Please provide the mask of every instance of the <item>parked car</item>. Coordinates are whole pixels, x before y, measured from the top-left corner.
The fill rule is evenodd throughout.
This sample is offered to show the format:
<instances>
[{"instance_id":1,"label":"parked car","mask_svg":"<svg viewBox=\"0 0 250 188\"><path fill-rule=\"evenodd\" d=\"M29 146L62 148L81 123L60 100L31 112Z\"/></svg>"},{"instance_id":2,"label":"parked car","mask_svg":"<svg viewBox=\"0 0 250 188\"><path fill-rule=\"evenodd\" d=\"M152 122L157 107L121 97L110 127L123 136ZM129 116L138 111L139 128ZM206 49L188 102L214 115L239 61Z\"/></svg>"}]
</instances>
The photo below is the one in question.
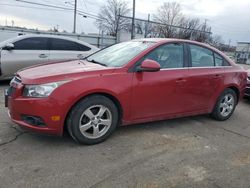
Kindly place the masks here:
<instances>
[{"instance_id":1,"label":"parked car","mask_svg":"<svg viewBox=\"0 0 250 188\"><path fill-rule=\"evenodd\" d=\"M250 68L248 71L247 81L247 85L246 89L245 94L246 97L250 97Z\"/></svg>"},{"instance_id":2,"label":"parked car","mask_svg":"<svg viewBox=\"0 0 250 188\"><path fill-rule=\"evenodd\" d=\"M54 62L70 60L81 58L85 57L97 51L99 49L94 46L82 41L73 39L68 37L48 35L23 35L8 40L0 43L0 80L9 79L12 77L17 70L30 66L38 64L42 64L50 62Z\"/></svg>"},{"instance_id":3,"label":"parked car","mask_svg":"<svg viewBox=\"0 0 250 188\"><path fill-rule=\"evenodd\" d=\"M6 92L6 105L9 109L10 118L20 126L40 133L62 135L64 128L68 130L73 139L83 144L97 144L108 138L114 131L118 125L125 125L194 115L203 114L209 114L217 120L222 121L227 119L232 115L239 100L243 97L247 79L247 73L240 67L218 50L207 45L193 41L173 39L141 39L117 44L102 50L90 56L84 60L77 60L65 63L44 65L25 69L18 72L16 76L11 82L11 86Z\"/></svg>"}]
</instances>

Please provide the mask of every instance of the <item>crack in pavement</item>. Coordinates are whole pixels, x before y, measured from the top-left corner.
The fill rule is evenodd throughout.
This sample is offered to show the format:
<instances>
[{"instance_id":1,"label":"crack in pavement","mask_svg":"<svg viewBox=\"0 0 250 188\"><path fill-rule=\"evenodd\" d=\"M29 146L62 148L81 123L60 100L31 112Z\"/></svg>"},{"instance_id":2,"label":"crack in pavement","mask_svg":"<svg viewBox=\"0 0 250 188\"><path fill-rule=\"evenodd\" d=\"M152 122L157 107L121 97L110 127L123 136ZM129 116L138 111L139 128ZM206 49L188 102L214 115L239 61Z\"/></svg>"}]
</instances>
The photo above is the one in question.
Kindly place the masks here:
<instances>
[{"instance_id":1,"label":"crack in pavement","mask_svg":"<svg viewBox=\"0 0 250 188\"><path fill-rule=\"evenodd\" d=\"M18 138L19 137L24 134L26 133L24 132L19 132L19 134L18 134L12 139L6 142L0 143L0 147L11 143L17 140Z\"/></svg>"},{"instance_id":2,"label":"crack in pavement","mask_svg":"<svg viewBox=\"0 0 250 188\"><path fill-rule=\"evenodd\" d=\"M235 131L229 130L230 129L226 129L222 127L220 128L225 131L239 136L242 137L249 139L250 139L250 136L247 136L242 134Z\"/></svg>"},{"instance_id":3,"label":"crack in pavement","mask_svg":"<svg viewBox=\"0 0 250 188\"><path fill-rule=\"evenodd\" d=\"M19 137L24 134L28 132L24 131L22 131L18 129L18 128L14 126L10 126L10 128L14 129L17 133L18 132L17 136L16 134L14 138L8 141L1 143L0 142L0 147L11 143L17 140L18 138Z\"/></svg>"}]
</instances>

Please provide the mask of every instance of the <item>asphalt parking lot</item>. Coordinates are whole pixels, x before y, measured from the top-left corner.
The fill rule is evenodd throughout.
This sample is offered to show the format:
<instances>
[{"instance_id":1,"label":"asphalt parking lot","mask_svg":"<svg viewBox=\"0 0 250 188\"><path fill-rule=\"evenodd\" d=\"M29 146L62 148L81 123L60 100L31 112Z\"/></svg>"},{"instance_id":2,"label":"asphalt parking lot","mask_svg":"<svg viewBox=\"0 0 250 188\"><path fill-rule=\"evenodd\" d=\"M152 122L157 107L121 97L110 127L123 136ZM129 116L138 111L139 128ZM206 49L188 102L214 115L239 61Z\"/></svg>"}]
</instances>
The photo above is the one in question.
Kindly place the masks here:
<instances>
[{"instance_id":1,"label":"asphalt parking lot","mask_svg":"<svg viewBox=\"0 0 250 188\"><path fill-rule=\"evenodd\" d=\"M1 93L0 100L0 188L11 187L54 187L105 187L109 188L114 187L139 187L147 188L170 187L225 187L250 188L250 100L245 99L241 101L232 117L228 121L220 122L211 119L207 115L156 122L118 128L114 135L105 142L98 145L91 146L77 145L67 134L63 138L40 135L25 132L9 120L4 104L4 97ZM0 82L0 93L8 86L8 82Z\"/></svg>"}]
</instances>

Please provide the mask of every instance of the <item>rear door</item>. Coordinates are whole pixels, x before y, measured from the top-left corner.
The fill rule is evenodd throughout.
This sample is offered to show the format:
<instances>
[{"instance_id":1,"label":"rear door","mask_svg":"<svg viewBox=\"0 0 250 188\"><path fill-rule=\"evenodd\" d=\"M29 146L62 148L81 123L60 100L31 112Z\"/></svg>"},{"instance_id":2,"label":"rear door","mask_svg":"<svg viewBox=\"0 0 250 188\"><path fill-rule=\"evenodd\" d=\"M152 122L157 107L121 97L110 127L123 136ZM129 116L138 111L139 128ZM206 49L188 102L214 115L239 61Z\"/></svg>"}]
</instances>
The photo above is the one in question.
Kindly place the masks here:
<instances>
[{"instance_id":1,"label":"rear door","mask_svg":"<svg viewBox=\"0 0 250 188\"><path fill-rule=\"evenodd\" d=\"M14 49L10 50L2 50L1 55L1 67L3 76L8 77L12 76L12 75L20 69L30 66L34 65L48 62L49 56L48 43L48 39L44 37L30 37L32 38L28 38L22 39L13 43L14 45Z\"/></svg>"},{"instance_id":2,"label":"rear door","mask_svg":"<svg viewBox=\"0 0 250 188\"><path fill-rule=\"evenodd\" d=\"M55 38L50 38L50 57L49 61L51 62L55 62L68 60L81 59L85 57L90 54L91 50L91 48L82 44L72 41L63 39Z\"/></svg>"},{"instance_id":3,"label":"rear door","mask_svg":"<svg viewBox=\"0 0 250 188\"><path fill-rule=\"evenodd\" d=\"M187 94L188 104L189 111L197 111L202 110L200 111L207 110L211 106L212 98L223 84L224 76L223 58L209 49L202 46L197 45L189 44L190 60L190 67L188 73L187 83L186 88L188 90Z\"/></svg>"}]
</instances>

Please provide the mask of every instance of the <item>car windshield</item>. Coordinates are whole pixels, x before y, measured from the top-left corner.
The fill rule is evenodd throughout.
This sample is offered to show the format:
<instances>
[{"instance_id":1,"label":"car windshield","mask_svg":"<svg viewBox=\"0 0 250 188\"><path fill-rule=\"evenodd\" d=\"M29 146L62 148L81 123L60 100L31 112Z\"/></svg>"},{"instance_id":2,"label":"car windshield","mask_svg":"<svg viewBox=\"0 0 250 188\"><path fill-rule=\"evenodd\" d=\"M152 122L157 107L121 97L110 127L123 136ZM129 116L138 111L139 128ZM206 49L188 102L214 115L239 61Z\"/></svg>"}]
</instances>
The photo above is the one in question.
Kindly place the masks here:
<instances>
[{"instance_id":1,"label":"car windshield","mask_svg":"<svg viewBox=\"0 0 250 188\"><path fill-rule=\"evenodd\" d=\"M129 42L125 42L114 45L100 51L92 55L87 58L87 61L103 65L103 66L112 67L120 67L126 64L132 59L140 53L146 49L154 45L156 43L155 42L135 41L131 41Z\"/></svg>"}]
</instances>

